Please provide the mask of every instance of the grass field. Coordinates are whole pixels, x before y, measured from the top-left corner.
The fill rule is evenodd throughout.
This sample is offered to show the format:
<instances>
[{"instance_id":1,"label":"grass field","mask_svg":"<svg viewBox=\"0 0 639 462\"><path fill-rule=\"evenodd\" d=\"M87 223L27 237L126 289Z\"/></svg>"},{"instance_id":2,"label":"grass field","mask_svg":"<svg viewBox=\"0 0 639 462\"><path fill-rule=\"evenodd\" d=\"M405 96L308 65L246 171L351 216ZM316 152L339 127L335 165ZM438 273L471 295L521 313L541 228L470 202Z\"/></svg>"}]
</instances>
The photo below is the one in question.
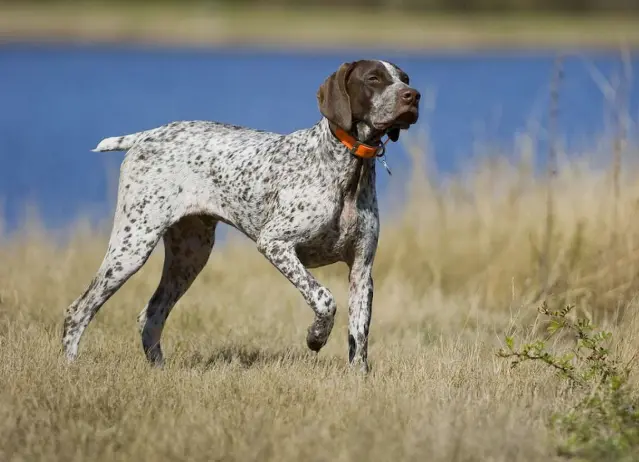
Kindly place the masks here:
<instances>
[{"instance_id":1,"label":"grass field","mask_svg":"<svg viewBox=\"0 0 639 462\"><path fill-rule=\"evenodd\" d=\"M507 335L514 335L517 344L544 334L536 308L544 299L552 308L574 303L576 316L590 318L613 333L611 354L629 362L639 347L639 315L635 298L639 265L639 171L628 160L638 153L629 147L621 158L607 145L586 155L559 162L558 173L550 184L531 169L535 154L533 144L523 139L512 162L495 157L453 177L442 188L433 187L423 163L423 149L415 144L412 174L405 182L395 175L393 181L406 188L407 203L384 218L375 271L376 289L369 355L373 371L363 377L347 369L347 273L342 266L313 270L338 298L338 319L328 346L316 357L305 349L305 331L313 316L299 294L243 239L236 237L215 250L206 269L174 310L162 340L168 363L164 370L151 370L143 359L135 318L158 283L163 255L159 248L146 266L109 301L85 333L78 362L67 367L59 353L63 310L86 287L106 248L107 232L78 224L68 242L56 246L33 224L23 234L0 243L0 460L7 461L207 460L242 461L298 460L317 461L545 461L559 460L557 446L568 437L550 429L550 416L570 410L580 396L551 369L535 363L511 369L507 361L495 355ZM586 460L633 460L635 447L623 458L597 456ZM607 160L603 168L591 166L588 157ZM636 374L631 376L632 397L639 391Z\"/></svg>"},{"instance_id":2,"label":"grass field","mask_svg":"<svg viewBox=\"0 0 639 462\"><path fill-rule=\"evenodd\" d=\"M338 8L303 9L219 7L197 3L178 6L160 3L150 6L142 3L64 2L55 1L37 4L23 3L0 4L0 40L36 40L141 43L157 45L189 45L204 46L245 45L264 47L285 47L329 49L351 47L380 49L425 50L441 52L487 49L613 49L623 45L635 48L639 46L639 17L630 15L593 15L587 16L551 14L507 15L492 14L471 16L444 14L410 14L395 10L373 11Z\"/></svg>"}]
</instances>

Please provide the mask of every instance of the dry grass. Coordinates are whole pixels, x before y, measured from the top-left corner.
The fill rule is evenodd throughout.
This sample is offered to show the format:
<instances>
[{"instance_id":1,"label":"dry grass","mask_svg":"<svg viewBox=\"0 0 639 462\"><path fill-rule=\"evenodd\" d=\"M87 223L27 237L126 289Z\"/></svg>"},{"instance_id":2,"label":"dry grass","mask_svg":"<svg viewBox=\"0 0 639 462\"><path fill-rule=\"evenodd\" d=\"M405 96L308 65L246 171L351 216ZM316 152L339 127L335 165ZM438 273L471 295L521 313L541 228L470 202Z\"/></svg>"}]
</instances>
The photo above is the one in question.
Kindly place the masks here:
<instances>
[{"instance_id":1,"label":"dry grass","mask_svg":"<svg viewBox=\"0 0 639 462\"><path fill-rule=\"evenodd\" d=\"M590 16L551 14L520 15L506 14L467 15L406 13L394 9L382 12L348 8L274 8L267 2L258 7L224 7L211 2L184 4L155 3L151 6L146 2L81 2L59 1L33 4L20 2L6 4L0 1L0 40L60 40L127 43L136 42L158 45L248 45L252 47L341 49L349 47L396 50L403 49L442 51L469 50L565 48L582 49L615 49L622 43L636 49L639 45L639 19L631 15L614 14ZM361 24L375 24L379 27L352 27L354 17Z\"/></svg>"},{"instance_id":2,"label":"dry grass","mask_svg":"<svg viewBox=\"0 0 639 462\"><path fill-rule=\"evenodd\" d=\"M0 244L0 455L1 461L212 460L304 460L555 461L555 440L547 425L550 413L563 410L574 401L552 372L534 364L513 370L495 355L506 333L529 338L535 334L535 305L544 298L552 305L576 303L578 315L592 317L615 332L614 351L627 360L639 349L639 319L633 297L638 288L639 250L639 185L637 168L625 161L635 152L624 145L622 170L590 166L585 156L566 161L558 152L558 171L553 180L551 239L546 243L548 186L545 179L532 172L534 147L524 139L512 161L500 159L480 163L435 188L420 162L424 151L415 148L413 175L406 183L407 203L392 217L386 217L375 267L376 289L370 352L372 374L362 378L346 368L346 270L340 266L314 271L338 297L338 321L327 347L316 358L304 348L305 330L313 315L300 296L245 240L233 239L216 249L205 271L175 309L164 333L164 348L169 361L163 371L149 369L143 358L134 319L156 286L161 270L161 251L108 302L86 332L77 364L65 366L59 350L63 309L86 287L106 248L106 233L78 225L68 243L53 246L43 231L33 228ZM547 277L540 278L541 268L549 268Z\"/></svg>"}]
</instances>

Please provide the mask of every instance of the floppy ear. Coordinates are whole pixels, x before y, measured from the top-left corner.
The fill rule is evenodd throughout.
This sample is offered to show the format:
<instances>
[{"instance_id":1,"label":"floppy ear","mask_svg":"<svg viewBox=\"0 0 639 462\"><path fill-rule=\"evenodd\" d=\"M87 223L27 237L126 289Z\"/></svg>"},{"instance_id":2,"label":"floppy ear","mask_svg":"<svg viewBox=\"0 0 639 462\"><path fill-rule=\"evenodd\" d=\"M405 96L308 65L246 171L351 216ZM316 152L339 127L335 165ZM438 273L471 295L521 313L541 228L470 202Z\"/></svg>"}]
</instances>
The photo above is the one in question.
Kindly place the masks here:
<instances>
[{"instance_id":1,"label":"floppy ear","mask_svg":"<svg viewBox=\"0 0 639 462\"><path fill-rule=\"evenodd\" d=\"M352 119L351 102L346 87L346 81L355 64L355 62L342 64L336 72L329 76L319 88L317 96L320 111L323 116L347 132L351 130L352 126Z\"/></svg>"},{"instance_id":2,"label":"floppy ear","mask_svg":"<svg viewBox=\"0 0 639 462\"><path fill-rule=\"evenodd\" d=\"M395 142L399 139L400 133L400 128L394 128L390 130L387 133L390 139L394 142Z\"/></svg>"}]
</instances>

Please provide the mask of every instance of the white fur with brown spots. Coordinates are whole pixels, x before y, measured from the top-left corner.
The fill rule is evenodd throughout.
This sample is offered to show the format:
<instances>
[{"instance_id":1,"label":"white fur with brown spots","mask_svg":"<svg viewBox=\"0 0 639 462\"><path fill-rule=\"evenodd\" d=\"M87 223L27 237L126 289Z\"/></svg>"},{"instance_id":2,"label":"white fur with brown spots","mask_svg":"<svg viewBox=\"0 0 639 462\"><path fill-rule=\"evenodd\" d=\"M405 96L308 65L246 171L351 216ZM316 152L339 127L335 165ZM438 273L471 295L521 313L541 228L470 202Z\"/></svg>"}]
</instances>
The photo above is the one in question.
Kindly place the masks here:
<instances>
[{"instance_id":1,"label":"white fur with brown spots","mask_svg":"<svg viewBox=\"0 0 639 462\"><path fill-rule=\"evenodd\" d=\"M356 158L335 136L335 127L340 127L365 144L377 146L385 133L396 142L401 129L406 129L418 120L419 92L409 86L408 77L398 67L384 61L364 60L344 64L321 85L317 95L322 118L314 126L285 135L206 121L176 122L143 132L103 140L95 151L128 151L122 163L113 228L104 260L85 292L68 307L64 322L63 345L67 359L75 360L82 334L100 308L145 262L160 239L164 239L165 259L162 277L155 292L138 317L143 348L149 361L160 366L164 362L159 340L168 315L208 261L219 221L233 226L254 241L259 251L297 288L316 316L308 330L307 346L317 352L326 344L332 329L337 306L334 297L307 269L344 261L349 267L349 364L368 372L367 348L373 297L372 269L379 237L379 221L375 182L375 159Z\"/></svg>"}]
</instances>

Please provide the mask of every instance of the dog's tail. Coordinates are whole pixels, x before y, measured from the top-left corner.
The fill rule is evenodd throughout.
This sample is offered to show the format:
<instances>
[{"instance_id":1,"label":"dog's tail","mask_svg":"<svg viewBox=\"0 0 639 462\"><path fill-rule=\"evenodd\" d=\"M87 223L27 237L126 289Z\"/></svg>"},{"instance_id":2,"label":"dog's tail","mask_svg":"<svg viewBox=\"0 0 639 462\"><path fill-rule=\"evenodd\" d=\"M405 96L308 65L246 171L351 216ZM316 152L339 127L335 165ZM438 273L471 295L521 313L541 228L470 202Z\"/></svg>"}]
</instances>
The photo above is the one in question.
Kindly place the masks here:
<instances>
[{"instance_id":1,"label":"dog's tail","mask_svg":"<svg viewBox=\"0 0 639 462\"><path fill-rule=\"evenodd\" d=\"M132 148L139 139L147 133L146 131L143 131L132 134L116 137L110 137L105 139L100 142L96 148L91 151L95 152L122 151L127 151Z\"/></svg>"}]
</instances>

